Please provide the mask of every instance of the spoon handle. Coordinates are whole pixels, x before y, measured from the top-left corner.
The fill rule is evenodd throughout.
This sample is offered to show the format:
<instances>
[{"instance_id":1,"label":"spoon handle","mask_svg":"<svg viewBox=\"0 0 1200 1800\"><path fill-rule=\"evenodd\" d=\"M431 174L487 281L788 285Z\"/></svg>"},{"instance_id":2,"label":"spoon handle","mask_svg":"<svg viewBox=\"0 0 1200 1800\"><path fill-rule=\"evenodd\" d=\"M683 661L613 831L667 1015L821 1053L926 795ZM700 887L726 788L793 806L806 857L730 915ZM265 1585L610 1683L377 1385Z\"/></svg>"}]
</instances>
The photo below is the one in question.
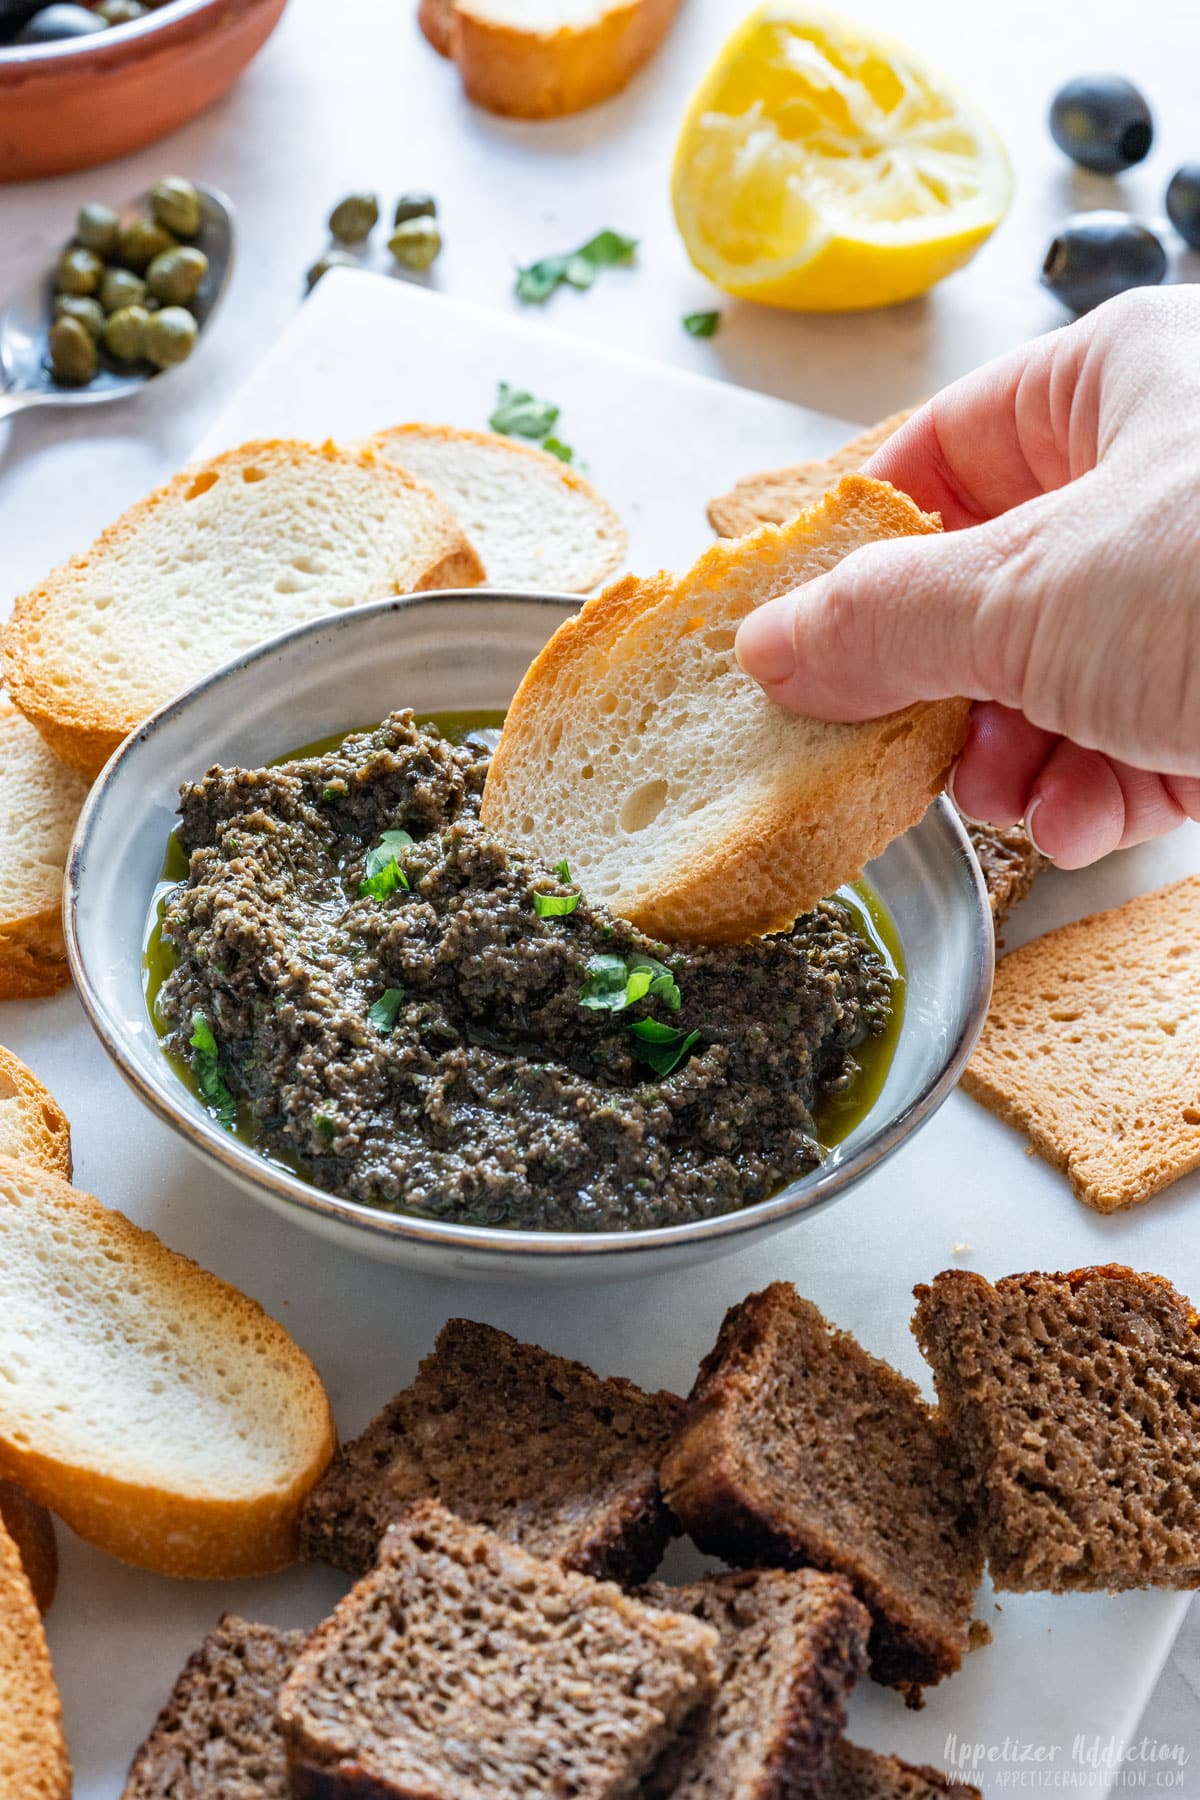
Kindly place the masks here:
<instances>
[{"instance_id":1,"label":"spoon handle","mask_svg":"<svg viewBox=\"0 0 1200 1800\"><path fill-rule=\"evenodd\" d=\"M46 396L36 390L20 389L0 389L0 420L36 405L45 400Z\"/></svg>"}]
</instances>

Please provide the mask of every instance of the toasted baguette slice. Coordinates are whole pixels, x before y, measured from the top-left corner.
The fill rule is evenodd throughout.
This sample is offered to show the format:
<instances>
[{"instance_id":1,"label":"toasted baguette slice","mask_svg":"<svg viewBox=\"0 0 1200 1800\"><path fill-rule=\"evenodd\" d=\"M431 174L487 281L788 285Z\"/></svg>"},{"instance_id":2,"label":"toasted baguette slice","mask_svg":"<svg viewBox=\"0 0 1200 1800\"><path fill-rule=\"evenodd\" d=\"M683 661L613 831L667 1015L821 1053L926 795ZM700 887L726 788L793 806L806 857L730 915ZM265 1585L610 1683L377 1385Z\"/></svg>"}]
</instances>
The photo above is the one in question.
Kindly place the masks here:
<instances>
[{"instance_id":1,"label":"toasted baguette slice","mask_svg":"<svg viewBox=\"0 0 1200 1800\"><path fill-rule=\"evenodd\" d=\"M57 1541L52 1517L48 1510L32 1498L16 1483L0 1479L0 1523L12 1539L17 1549L39 1612L45 1614L51 1605L57 1589L58 1573Z\"/></svg>"},{"instance_id":2,"label":"toasted baguette slice","mask_svg":"<svg viewBox=\"0 0 1200 1800\"><path fill-rule=\"evenodd\" d=\"M51 574L41 586L18 599L3 640L10 696L60 758L94 777L121 740L159 706L232 656L281 631L338 609L405 592L479 584L483 568L449 511L429 488L372 451L283 440L248 444L188 468L128 510L83 554Z\"/></svg>"},{"instance_id":3,"label":"toasted baguette slice","mask_svg":"<svg viewBox=\"0 0 1200 1800\"><path fill-rule=\"evenodd\" d=\"M939 524L887 485L853 476L792 524L711 547L685 576L622 580L585 604L535 659L513 701L486 783L481 816L499 834L549 860L564 858L587 894L654 935L676 940L737 941L785 928L816 901L859 874L864 864L922 815L941 786L966 728L967 701L915 705L876 721L853 725L824 723L785 713L740 669L733 649L737 625L755 606L828 570L856 547L878 539L937 530Z\"/></svg>"},{"instance_id":4,"label":"toasted baguette slice","mask_svg":"<svg viewBox=\"0 0 1200 1800\"><path fill-rule=\"evenodd\" d=\"M63 870L73 828L88 785L52 754L36 731L8 699L0 696L0 921L0 998L34 998L55 992L69 981L61 919Z\"/></svg>"},{"instance_id":5,"label":"toasted baguette slice","mask_svg":"<svg viewBox=\"0 0 1200 1800\"><path fill-rule=\"evenodd\" d=\"M14 1478L85 1538L130 1563L172 1575L224 1578L271 1572L295 1556L299 1507L333 1454L334 1430L325 1391L308 1357L258 1305L123 1217L41 1169L7 1159L0 1162L0 1253L5 1303L0 1310L0 1363L10 1378L0 1386L0 1471Z\"/></svg>"},{"instance_id":6,"label":"toasted baguette slice","mask_svg":"<svg viewBox=\"0 0 1200 1800\"><path fill-rule=\"evenodd\" d=\"M894 1756L883 1755L854 1745L844 1738L834 1745L824 1772L806 1795L805 1800L935 1800L941 1796L951 1796L953 1800L982 1800L981 1790L956 1776L950 1776L935 1768L910 1764Z\"/></svg>"},{"instance_id":7,"label":"toasted baguette slice","mask_svg":"<svg viewBox=\"0 0 1200 1800\"><path fill-rule=\"evenodd\" d=\"M72 1172L70 1129L66 1116L49 1091L21 1061L9 1051L0 1046L0 1156L35 1163L69 1180Z\"/></svg>"},{"instance_id":8,"label":"toasted baguette slice","mask_svg":"<svg viewBox=\"0 0 1200 1800\"><path fill-rule=\"evenodd\" d=\"M845 475L856 473L917 409L911 407L870 426L823 459L816 459L744 476L727 493L712 500L706 508L711 525L723 537L739 537L766 523L783 524L811 507Z\"/></svg>"},{"instance_id":9,"label":"toasted baguette slice","mask_svg":"<svg viewBox=\"0 0 1200 1800\"><path fill-rule=\"evenodd\" d=\"M0 1795L6 1800L70 1800L72 1776L62 1725L61 1706L38 1610L16 1546L6 1530L0 1525Z\"/></svg>"},{"instance_id":10,"label":"toasted baguette slice","mask_svg":"<svg viewBox=\"0 0 1200 1800\"><path fill-rule=\"evenodd\" d=\"M467 97L477 105L507 116L535 119L564 116L600 102L623 88L658 48L678 12L680 0L439 0L420 0L418 18L425 35L438 51L456 61Z\"/></svg>"},{"instance_id":11,"label":"toasted baguette slice","mask_svg":"<svg viewBox=\"0 0 1200 1800\"><path fill-rule=\"evenodd\" d=\"M481 557L488 587L531 587L584 594L613 576L623 563L628 539L616 512L582 476L548 453L500 435L410 422L375 436L372 447L430 486L451 510Z\"/></svg>"}]
</instances>

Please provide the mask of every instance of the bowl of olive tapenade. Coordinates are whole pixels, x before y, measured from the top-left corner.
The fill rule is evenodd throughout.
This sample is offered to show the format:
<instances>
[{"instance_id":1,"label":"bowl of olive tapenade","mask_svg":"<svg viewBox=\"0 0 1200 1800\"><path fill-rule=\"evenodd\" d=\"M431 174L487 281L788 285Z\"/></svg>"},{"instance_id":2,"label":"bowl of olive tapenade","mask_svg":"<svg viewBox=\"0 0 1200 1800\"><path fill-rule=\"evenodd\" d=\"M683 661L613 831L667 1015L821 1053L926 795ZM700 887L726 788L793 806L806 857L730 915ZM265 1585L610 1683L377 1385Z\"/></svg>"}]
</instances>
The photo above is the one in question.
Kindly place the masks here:
<instances>
[{"instance_id":1,"label":"bowl of olive tapenade","mask_svg":"<svg viewBox=\"0 0 1200 1800\"><path fill-rule=\"evenodd\" d=\"M976 867L958 820L943 801L869 868L864 885L831 897L785 933L737 946L657 942L587 898L564 863L542 863L481 825L478 803L499 720L526 666L576 600L477 592L386 600L309 625L247 653L162 710L118 751L87 801L68 863L67 936L74 978L95 1029L136 1092L214 1166L280 1213L369 1254L445 1273L558 1276L645 1273L740 1248L843 1195L927 1119L957 1078L983 1017L991 978L991 926Z\"/></svg>"}]
</instances>

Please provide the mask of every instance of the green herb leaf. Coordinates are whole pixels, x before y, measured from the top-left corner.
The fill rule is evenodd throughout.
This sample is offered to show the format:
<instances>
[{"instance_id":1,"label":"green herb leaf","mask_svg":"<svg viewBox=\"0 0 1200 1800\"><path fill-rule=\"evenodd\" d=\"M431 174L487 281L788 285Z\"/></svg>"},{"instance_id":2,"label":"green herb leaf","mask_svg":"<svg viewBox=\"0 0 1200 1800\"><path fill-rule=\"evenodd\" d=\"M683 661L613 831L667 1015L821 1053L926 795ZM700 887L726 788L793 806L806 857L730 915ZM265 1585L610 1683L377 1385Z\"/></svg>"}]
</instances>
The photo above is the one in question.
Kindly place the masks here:
<instances>
[{"instance_id":1,"label":"green herb leaf","mask_svg":"<svg viewBox=\"0 0 1200 1800\"><path fill-rule=\"evenodd\" d=\"M388 830L383 832L379 843L371 848L367 855L364 872L368 878L380 873L389 862L395 859L397 850L412 846L413 840L411 835L405 830Z\"/></svg>"},{"instance_id":2,"label":"green herb leaf","mask_svg":"<svg viewBox=\"0 0 1200 1800\"><path fill-rule=\"evenodd\" d=\"M515 389L503 381L499 383L497 401L488 422L493 431L506 435L516 435L538 440L544 439L558 421L560 409L554 403L538 398L528 391Z\"/></svg>"},{"instance_id":3,"label":"green herb leaf","mask_svg":"<svg viewBox=\"0 0 1200 1800\"><path fill-rule=\"evenodd\" d=\"M641 953L634 953L628 960L631 984L637 978L638 993L627 1000L628 1005L645 994L654 999L659 999L671 1011L679 1011L681 1003L681 994L674 976L668 967L656 959Z\"/></svg>"},{"instance_id":4,"label":"green herb leaf","mask_svg":"<svg viewBox=\"0 0 1200 1800\"><path fill-rule=\"evenodd\" d=\"M700 1037L699 1029L686 1032L653 1019L645 1019L632 1023L628 1028L634 1040L634 1054L637 1059L646 1063L659 1075L664 1076L671 1074Z\"/></svg>"},{"instance_id":5,"label":"green herb leaf","mask_svg":"<svg viewBox=\"0 0 1200 1800\"><path fill-rule=\"evenodd\" d=\"M564 283L582 291L590 287L600 269L630 263L636 252L639 241L609 228L601 231L574 251L543 258L517 272L516 293L521 300L532 303L543 303Z\"/></svg>"},{"instance_id":6,"label":"green herb leaf","mask_svg":"<svg viewBox=\"0 0 1200 1800\"><path fill-rule=\"evenodd\" d=\"M549 454L555 457L564 464L573 464L575 457L574 449L552 434L542 440L540 447Z\"/></svg>"},{"instance_id":7,"label":"green herb leaf","mask_svg":"<svg viewBox=\"0 0 1200 1800\"><path fill-rule=\"evenodd\" d=\"M591 1010L621 1011L625 1006L628 972L625 960L622 956L610 953L597 953L587 962L585 980L579 992L579 1005Z\"/></svg>"},{"instance_id":8,"label":"green herb leaf","mask_svg":"<svg viewBox=\"0 0 1200 1800\"><path fill-rule=\"evenodd\" d=\"M557 878L565 884L570 885L572 880L567 859L563 858L554 866L554 872Z\"/></svg>"},{"instance_id":9,"label":"green herb leaf","mask_svg":"<svg viewBox=\"0 0 1200 1800\"><path fill-rule=\"evenodd\" d=\"M359 886L359 895L383 901L399 888L410 889L409 880L397 861L396 851L411 846L413 840L408 832L401 830L389 830L382 834L380 842L369 851L364 864L364 877Z\"/></svg>"},{"instance_id":10,"label":"green herb leaf","mask_svg":"<svg viewBox=\"0 0 1200 1800\"><path fill-rule=\"evenodd\" d=\"M236 1124L237 1104L220 1071L218 1046L212 1028L203 1013L197 1011L192 1016L192 1034L188 1042L196 1053L193 1059L193 1068L205 1103L212 1109L221 1125L226 1129L232 1129Z\"/></svg>"},{"instance_id":11,"label":"green herb leaf","mask_svg":"<svg viewBox=\"0 0 1200 1800\"><path fill-rule=\"evenodd\" d=\"M621 1011L647 997L660 1000L670 1011L678 1011L681 1003L680 991L671 970L655 958L635 951L627 959L615 954L595 954L586 965L586 977L579 994L579 1005L592 1010Z\"/></svg>"},{"instance_id":12,"label":"green herb leaf","mask_svg":"<svg viewBox=\"0 0 1200 1800\"><path fill-rule=\"evenodd\" d=\"M702 311L684 315L682 321L685 330L694 337L708 340L717 334L721 320L720 311Z\"/></svg>"},{"instance_id":13,"label":"green herb leaf","mask_svg":"<svg viewBox=\"0 0 1200 1800\"><path fill-rule=\"evenodd\" d=\"M393 1030L397 1014L405 996L403 987L387 988L368 1009L367 1018L380 1031L381 1035L388 1035Z\"/></svg>"},{"instance_id":14,"label":"green herb leaf","mask_svg":"<svg viewBox=\"0 0 1200 1800\"><path fill-rule=\"evenodd\" d=\"M332 1139L335 1134L336 1128L333 1119L325 1114L316 1114L314 1118L314 1126L321 1135L328 1140Z\"/></svg>"},{"instance_id":15,"label":"green herb leaf","mask_svg":"<svg viewBox=\"0 0 1200 1800\"><path fill-rule=\"evenodd\" d=\"M550 895L535 892L533 896L535 912L541 918L564 916L574 912L578 905L581 897L578 893L567 895Z\"/></svg>"}]
</instances>

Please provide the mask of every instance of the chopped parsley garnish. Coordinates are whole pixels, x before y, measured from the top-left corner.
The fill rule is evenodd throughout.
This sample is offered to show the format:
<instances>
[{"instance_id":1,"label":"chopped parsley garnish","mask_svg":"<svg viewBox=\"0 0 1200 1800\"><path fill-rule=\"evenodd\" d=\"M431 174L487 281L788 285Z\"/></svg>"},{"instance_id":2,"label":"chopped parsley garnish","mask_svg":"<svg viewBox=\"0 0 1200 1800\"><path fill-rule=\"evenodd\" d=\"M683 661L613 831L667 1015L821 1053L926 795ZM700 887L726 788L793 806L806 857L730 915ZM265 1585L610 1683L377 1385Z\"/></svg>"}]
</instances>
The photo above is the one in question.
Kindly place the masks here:
<instances>
[{"instance_id":1,"label":"chopped parsley garnish","mask_svg":"<svg viewBox=\"0 0 1200 1800\"><path fill-rule=\"evenodd\" d=\"M684 315L682 321L685 330L694 337L702 339L710 339L717 333L721 320L720 311L701 311Z\"/></svg>"},{"instance_id":2,"label":"chopped parsley garnish","mask_svg":"<svg viewBox=\"0 0 1200 1800\"><path fill-rule=\"evenodd\" d=\"M198 1011L192 1015L192 1033L189 1042L194 1051L193 1066L203 1099L224 1129L232 1129L236 1125L237 1105L220 1070L218 1047L212 1028L204 1014Z\"/></svg>"},{"instance_id":3,"label":"chopped parsley garnish","mask_svg":"<svg viewBox=\"0 0 1200 1800\"><path fill-rule=\"evenodd\" d=\"M634 1040L634 1056L647 1064L658 1074L665 1077L671 1074L700 1037L699 1029L687 1032L652 1019L644 1019L630 1024L629 1031Z\"/></svg>"},{"instance_id":4,"label":"chopped parsley garnish","mask_svg":"<svg viewBox=\"0 0 1200 1800\"><path fill-rule=\"evenodd\" d=\"M565 884L570 885L572 880L567 859L563 858L554 866L554 872L557 878Z\"/></svg>"},{"instance_id":5,"label":"chopped parsley garnish","mask_svg":"<svg viewBox=\"0 0 1200 1800\"><path fill-rule=\"evenodd\" d=\"M328 1114L316 1114L314 1118L314 1125L319 1134L329 1141L334 1137L336 1129L333 1119Z\"/></svg>"},{"instance_id":6,"label":"chopped parsley garnish","mask_svg":"<svg viewBox=\"0 0 1200 1800\"><path fill-rule=\"evenodd\" d=\"M516 296L526 302L543 303L564 283L581 291L591 287L600 269L632 263L639 240L605 228L572 252L546 257L517 271Z\"/></svg>"},{"instance_id":7,"label":"chopped parsley garnish","mask_svg":"<svg viewBox=\"0 0 1200 1800\"><path fill-rule=\"evenodd\" d=\"M404 1001L405 993L403 987L387 988L368 1009L367 1018L380 1031L381 1035L388 1035L393 1030L399 1008Z\"/></svg>"},{"instance_id":8,"label":"chopped parsley garnish","mask_svg":"<svg viewBox=\"0 0 1200 1800\"><path fill-rule=\"evenodd\" d=\"M678 1011L681 1003L680 991L670 968L651 956L634 952L627 958L612 953L600 953L591 957L586 966L586 977L579 994L579 1005L591 1010L621 1011L647 997L660 1000L670 1011Z\"/></svg>"},{"instance_id":9,"label":"chopped parsley garnish","mask_svg":"<svg viewBox=\"0 0 1200 1800\"><path fill-rule=\"evenodd\" d=\"M527 437L536 440L542 440L551 432L559 417L560 409L554 403L537 398L530 392L513 388L506 382L500 381L498 389L497 401L488 422L491 429L497 433Z\"/></svg>"},{"instance_id":10,"label":"chopped parsley garnish","mask_svg":"<svg viewBox=\"0 0 1200 1800\"><path fill-rule=\"evenodd\" d=\"M534 892L533 899L534 908L538 917L544 918L565 916L575 912L581 897L579 891L569 895L548 895ZM553 873L559 881L565 885L571 885L572 880L567 860L563 858L555 865Z\"/></svg>"},{"instance_id":11,"label":"chopped parsley garnish","mask_svg":"<svg viewBox=\"0 0 1200 1800\"><path fill-rule=\"evenodd\" d=\"M413 839L405 830L388 830L382 834L380 842L369 850L364 867L364 877L359 886L359 894L381 901L387 898L400 887L408 889L410 884L397 859L397 850L411 846Z\"/></svg>"},{"instance_id":12,"label":"chopped parsley garnish","mask_svg":"<svg viewBox=\"0 0 1200 1800\"><path fill-rule=\"evenodd\" d=\"M565 464L572 464L574 460L574 449L552 434L545 437L541 442L542 449Z\"/></svg>"}]
</instances>

